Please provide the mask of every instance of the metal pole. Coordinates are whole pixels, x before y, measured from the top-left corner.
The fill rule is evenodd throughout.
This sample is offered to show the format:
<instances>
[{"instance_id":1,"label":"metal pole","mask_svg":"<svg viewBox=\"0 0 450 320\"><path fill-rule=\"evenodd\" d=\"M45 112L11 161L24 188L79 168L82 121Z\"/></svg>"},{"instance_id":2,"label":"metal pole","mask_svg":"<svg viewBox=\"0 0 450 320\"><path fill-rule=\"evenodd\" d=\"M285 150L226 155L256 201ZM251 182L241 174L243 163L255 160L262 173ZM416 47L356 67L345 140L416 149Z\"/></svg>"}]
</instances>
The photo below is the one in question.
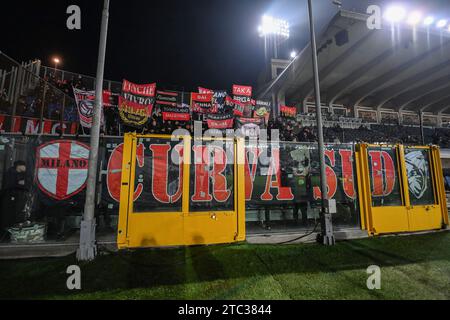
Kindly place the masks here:
<instances>
[{"instance_id":1,"label":"metal pole","mask_svg":"<svg viewBox=\"0 0 450 320\"><path fill-rule=\"evenodd\" d=\"M39 129L41 136L44 132L44 112L46 96L48 87L48 83L45 81L44 80L44 85L43 96L41 105L40 116L39 125Z\"/></svg>"},{"instance_id":2,"label":"metal pole","mask_svg":"<svg viewBox=\"0 0 450 320\"><path fill-rule=\"evenodd\" d=\"M278 38L277 35L272 36L274 37L274 58L277 59L278 59L278 40L277 42Z\"/></svg>"},{"instance_id":3,"label":"metal pole","mask_svg":"<svg viewBox=\"0 0 450 320\"><path fill-rule=\"evenodd\" d=\"M17 75L18 71L17 72L17 67L12 67L10 79L9 84L8 98L8 102L13 103L14 94L15 92Z\"/></svg>"},{"instance_id":4,"label":"metal pole","mask_svg":"<svg viewBox=\"0 0 450 320\"><path fill-rule=\"evenodd\" d=\"M14 120L17 112L17 108L18 102L21 92L21 86L23 75L23 70L22 65L20 65L18 71L18 75L16 79L14 96L13 101L13 107L12 111L10 127L12 133L14 130Z\"/></svg>"},{"instance_id":5,"label":"metal pole","mask_svg":"<svg viewBox=\"0 0 450 320\"><path fill-rule=\"evenodd\" d=\"M77 255L77 259L81 261L89 261L94 259L97 251L95 237L95 230L96 226L95 217L95 202L96 192L95 192L97 176L97 170L99 147L99 141L102 111L102 98L104 71L108 25L110 0L104 0L104 4L101 29L98 58L96 85L96 91L95 108L93 122L91 130L89 164L86 197L83 219L81 224L80 241L80 246Z\"/></svg>"},{"instance_id":6,"label":"metal pole","mask_svg":"<svg viewBox=\"0 0 450 320\"><path fill-rule=\"evenodd\" d=\"M64 93L63 98L63 100L61 112L60 117L60 121L61 137L63 137L65 132L64 125L64 118L65 108L66 100L66 96Z\"/></svg>"},{"instance_id":7,"label":"metal pole","mask_svg":"<svg viewBox=\"0 0 450 320\"><path fill-rule=\"evenodd\" d=\"M325 147L323 134L320 89L320 84L318 66L317 47L316 43L315 32L312 8L312 0L308 0L308 7L310 27L310 31L312 55L313 64L314 80L315 92L316 112L318 132L318 152L320 163L320 177L322 196L321 225L321 233L318 239L323 245L334 245L335 241L333 233L332 218L329 208L329 204L327 190L327 183L325 159Z\"/></svg>"},{"instance_id":8,"label":"metal pole","mask_svg":"<svg viewBox=\"0 0 450 320\"><path fill-rule=\"evenodd\" d=\"M423 112L421 111L419 111L420 124L421 138L422 145L425 145L425 138L424 129L423 116Z\"/></svg>"}]
</instances>

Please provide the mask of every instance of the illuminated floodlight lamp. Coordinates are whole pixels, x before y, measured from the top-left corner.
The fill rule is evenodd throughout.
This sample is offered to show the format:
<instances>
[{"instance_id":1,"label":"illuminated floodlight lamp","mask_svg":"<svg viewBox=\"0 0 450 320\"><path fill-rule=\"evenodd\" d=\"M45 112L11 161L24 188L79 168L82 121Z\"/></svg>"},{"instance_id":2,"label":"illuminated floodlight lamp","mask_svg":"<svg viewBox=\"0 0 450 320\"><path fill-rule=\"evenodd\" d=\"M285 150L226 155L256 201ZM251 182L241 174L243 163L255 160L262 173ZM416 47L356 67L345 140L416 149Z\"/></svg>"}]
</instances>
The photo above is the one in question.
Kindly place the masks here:
<instances>
[{"instance_id":1,"label":"illuminated floodlight lamp","mask_svg":"<svg viewBox=\"0 0 450 320\"><path fill-rule=\"evenodd\" d=\"M393 23L399 22L405 19L406 15L406 11L403 7L397 6L392 6L388 8L385 13L384 18L390 22Z\"/></svg>"},{"instance_id":2,"label":"illuminated floodlight lamp","mask_svg":"<svg viewBox=\"0 0 450 320\"><path fill-rule=\"evenodd\" d=\"M295 50L291 52L290 56L293 60L294 59L297 57L297 53Z\"/></svg>"},{"instance_id":3,"label":"illuminated floodlight lamp","mask_svg":"<svg viewBox=\"0 0 450 320\"><path fill-rule=\"evenodd\" d=\"M427 26L429 26L433 24L435 20L434 17L430 16L429 15L426 19L425 17L424 24Z\"/></svg>"},{"instance_id":4,"label":"illuminated floodlight lamp","mask_svg":"<svg viewBox=\"0 0 450 320\"><path fill-rule=\"evenodd\" d=\"M408 16L407 23L411 25L417 25L422 19L423 14L419 11L414 11Z\"/></svg>"},{"instance_id":5,"label":"illuminated floodlight lamp","mask_svg":"<svg viewBox=\"0 0 450 320\"><path fill-rule=\"evenodd\" d=\"M436 25L436 27L442 29L440 28L444 28L447 24L448 21L444 19L442 19L438 21Z\"/></svg>"},{"instance_id":6,"label":"illuminated floodlight lamp","mask_svg":"<svg viewBox=\"0 0 450 320\"><path fill-rule=\"evenodd\" d=\"M284 20L276 18L266 15L265 14L262 18L262 24L258 27L259 35L262 37L269 35L273 35L280 36L285 38L289 38L290 36L290 27L288 22Z\"/></svg>"}]
</instances>

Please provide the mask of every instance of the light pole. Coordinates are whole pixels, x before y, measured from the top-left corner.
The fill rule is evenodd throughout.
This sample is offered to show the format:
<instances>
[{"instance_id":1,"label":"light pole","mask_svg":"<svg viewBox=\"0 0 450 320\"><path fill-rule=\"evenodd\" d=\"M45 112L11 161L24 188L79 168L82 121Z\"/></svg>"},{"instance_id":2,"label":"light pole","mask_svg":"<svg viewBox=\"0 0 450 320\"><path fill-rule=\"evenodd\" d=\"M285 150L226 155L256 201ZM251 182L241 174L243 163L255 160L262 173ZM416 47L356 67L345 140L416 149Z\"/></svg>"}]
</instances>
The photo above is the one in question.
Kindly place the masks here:
<instances>
[{"instance_id":1,"label":"light pole","mask_svg":"<svg viewBox=\"0 0 450 320\"><path fill-rule=\"evenodd\" d=\"M318 129L318 151L320 163L320 178L322 195L321 220L321 233L318 238L318 241L325 245L335 245L335 239L333 234L332 217L330 210L327 188L327 183L325 159L325 147L323 133L323 128L321 107L320 84L318 66L317 47L315 35L315 31L312 8L312 0L308 0L308 7L310 27L310 31L312 55L314 79L316 110L317 125Z\"/></svg>"},{"instance_id":2,"label":"light pole","mask_svg":"<svg viewBox=\"0 0 450 320\"><path fill-rule=\"evenodd\" d=\"M98 157L100 130L102 114L102 107L103 103L102 98L104 74L104 69L107 37L109 14L109 6L110 0L104 0L104 4L99 45L98 61L96 79L96 93L94 115L91 130L89 163L86 196L83 218L81 223L80 240L80 246L77 253L77 259L81 261L89 261L95 258L97 250L95 236L96 223L95 220L95 203Z\"/></svg>"}]
</instances>

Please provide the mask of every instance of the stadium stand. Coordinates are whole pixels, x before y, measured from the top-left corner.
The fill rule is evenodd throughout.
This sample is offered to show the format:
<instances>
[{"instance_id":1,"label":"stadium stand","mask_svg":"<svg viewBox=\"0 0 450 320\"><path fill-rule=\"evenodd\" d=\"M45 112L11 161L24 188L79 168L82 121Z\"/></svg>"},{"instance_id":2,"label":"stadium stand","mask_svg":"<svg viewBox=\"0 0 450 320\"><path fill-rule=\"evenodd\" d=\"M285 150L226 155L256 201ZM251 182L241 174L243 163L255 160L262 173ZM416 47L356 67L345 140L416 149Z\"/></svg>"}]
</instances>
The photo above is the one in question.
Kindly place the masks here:
<instances>
[{"instance_id":1,"label":"stadium stand","mask_svg":"<svg viewBox=\"0 0 450 320\"><path fill-rule=\"evenodd\" d=\"M78 123L78 117L72 87L87 90L92 90L96 79L87 76L43 66L38 61L28 63L32 68L24 68L29 76L28 84L18 95L16 106L15 115L29 119L38 119L42 116L43 120L60 121L71 123ZM355 143L359 142L376 143L388 143L421 144L421 128L412 118L405 117L402 126L398 122L398 117L383 118L383 124L374 123L374 119L363 117L349 117L324 111L324 134L326 143ZM273 129L279 130L280 141L297 142L316 142L316 118L314 113L301 113L296 118L272 117L268 123L269 139ZM193 123L180 121L163 121L160 110L155 109L151 120L142 133L157 134L169 134L178 129L185 129L193 133ZM436 144L444 148L450 148L450 129L445 127L438 127L424 121L424 136L426 144ZM101 134L120 137L123 133L134 129L121 126L117 107L105 108L105 126ZM13 113L14 99L12 90L7 90L8 85L4 83L0 94L0 114L10 117ZM18 64L3 54L0 55L2 75L6 74L5 70L11 69L13 73L17 71ZM105 81L104 87L112 92L114 99L120 94L121 83L112 81ZM77 127L77 134L89 134L88 130ZM37 73L33 71L34 65L39 65ZM8 131L6 127L2 131Z\"/></svg>"}]
</instances>

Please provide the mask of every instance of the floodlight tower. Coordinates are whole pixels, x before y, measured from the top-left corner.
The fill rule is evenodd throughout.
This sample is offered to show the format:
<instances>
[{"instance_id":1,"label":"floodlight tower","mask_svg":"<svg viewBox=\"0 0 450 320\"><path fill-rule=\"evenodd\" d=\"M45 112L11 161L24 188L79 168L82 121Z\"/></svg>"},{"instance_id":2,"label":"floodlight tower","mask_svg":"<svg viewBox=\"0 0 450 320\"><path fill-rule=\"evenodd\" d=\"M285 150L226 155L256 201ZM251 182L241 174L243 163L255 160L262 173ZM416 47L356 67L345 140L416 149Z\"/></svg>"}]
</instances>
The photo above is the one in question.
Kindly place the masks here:
<instances>
[{"instance_id":1,"label":"floodlight tower","mask_svg":"<svg viewBox=\"0 0 450 320\"><path fill-rule=\"evenodd\" d=\"M283 42L290 38L290 28L289 23L285 20L273 17L265 14L262 18L262 22L258 29L260 37L264 38L265 44L266 56L267 54L267 50L268 40L270 41L274 51L274 58L278 60L278 46Z\"/></svg>"}]
</instances>

